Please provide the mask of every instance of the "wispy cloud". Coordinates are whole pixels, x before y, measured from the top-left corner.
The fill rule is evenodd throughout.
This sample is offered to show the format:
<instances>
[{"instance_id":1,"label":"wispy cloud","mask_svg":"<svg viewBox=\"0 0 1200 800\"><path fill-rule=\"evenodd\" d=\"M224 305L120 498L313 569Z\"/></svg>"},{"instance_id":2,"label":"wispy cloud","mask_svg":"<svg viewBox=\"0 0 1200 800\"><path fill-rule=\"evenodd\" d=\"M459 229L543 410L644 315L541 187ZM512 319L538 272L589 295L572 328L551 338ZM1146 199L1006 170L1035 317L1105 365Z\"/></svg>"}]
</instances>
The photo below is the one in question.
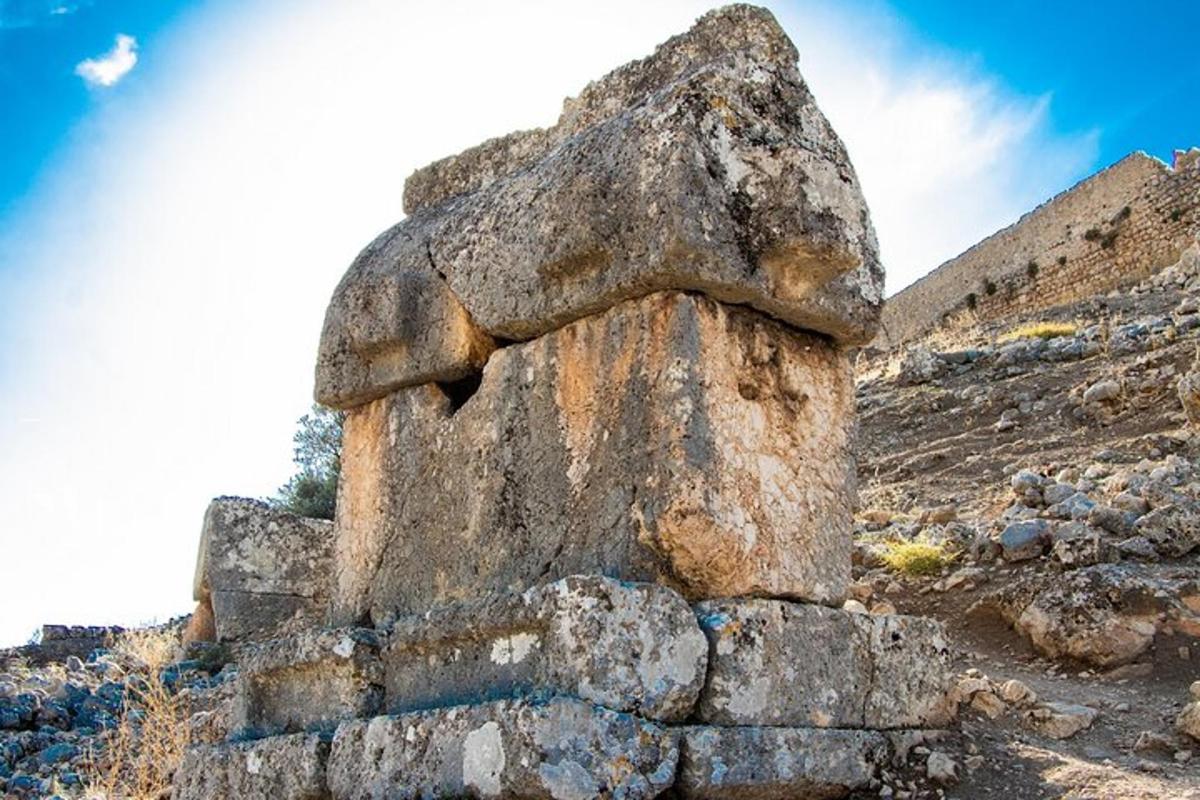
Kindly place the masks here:
<instances>
[{"instance_id":1,"label":"wispy cloud","mask_svg":"<svg viewBox=\"0 0 1200 800\"><path fill-rule=\"evenodd\" d=\"M84 60L76 66L75 73L91 86L110 87L117 83L134 68L138 60L136 38L125 34L118 34L112 49L99 58Z\"/></svg>"},{"instance_id":2,"label":"wispy cloud","mask_svg":"<svg viewBox=\"0 0 1200 800\"><path fill-rule=\"evenodd\" d=\"M0 0L0 30L32 27L47 22L52 18L59 18L73 14L83 7L91 5L92 0Z\"/></svg>"}]
</instances>

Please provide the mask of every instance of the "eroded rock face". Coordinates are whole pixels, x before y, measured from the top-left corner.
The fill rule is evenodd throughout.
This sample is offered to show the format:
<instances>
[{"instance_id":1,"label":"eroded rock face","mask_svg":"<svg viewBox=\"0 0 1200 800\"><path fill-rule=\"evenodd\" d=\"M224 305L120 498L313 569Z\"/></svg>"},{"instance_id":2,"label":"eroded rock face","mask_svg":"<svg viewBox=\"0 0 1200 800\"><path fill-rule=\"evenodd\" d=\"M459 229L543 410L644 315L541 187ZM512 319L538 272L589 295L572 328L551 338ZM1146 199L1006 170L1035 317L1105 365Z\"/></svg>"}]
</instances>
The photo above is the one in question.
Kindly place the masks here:
<instances>
[{"instance_id":1,"label":"eroded rock face","mask_svg":"<svg viewBox=\"0 0 1200 800\"><path fill-rule=\"evenodd\" d=\"M516 133L422 169L409 180L405 200L410 216L363 251L339 285L327 314L317 371L317 401L348 408L397 388L468 373L487 357L490 336L524 341L621 302L661 290L697 290L726 302L750 305L797 327L826 334L842 342L864 343L874 335L882 302L883 272L867 210L846 152L797 72L795 49L767 11L737 5L714 12L647 58L621 68L586 88L551 130Z\"/></svg>"},{"instance_id":2,"label":"eroded rock face","mask_svg":"<svg viewBox=\"0 0 1200 800\"><path fill-rule=\"evenodd\" d=\"M600 574L673 586L690 598L745 595L783 596L840 605L849 576L853 466L849 448L853 395L846 355L820 337L797 333L756 313L695 296L664 292L630 302L525 344L508 347L492 355L477 392L458 409L436 385L402 390L349 413L346 421L336 526L337 616L344 623L370 618L377 624L436 605L504 589L519 590L572 574Z\"/></svg>"},{"instance_id":3,"label":"eroded rock face","mask_svg":"<svg viewBox=\"0 0 1200 800\"><path fill-rule=\"evenodd\" d=\"M401 223L380 236L360 254L337 288L327 310L316 367L316 400L329 407L348 408L377 398L402 387L438 381L454 381L478 372L495 346L491 338L475 326L468 313L432 265L427 237L420 225Z\"/></svg>"},{"instance_id":4,"label":"eroded rock face","mask_svg":"<svg viewBox=\"0 0 1200 800\"><path fill-rule=\"evenodd\" d=\"M341 720L372 716L382 710L384 677L379 655L379 638L374 630L349 628L313 630L246 648L241 655L232 715L232 727L238 736L259 736L320 730L330 732Z\"/></svg>"},{"instance_id":5,"label":"eroded rock face","mask_svg":"<svg viewBox=\"0 0 1200 800\"><path fill-rule=\"evenodd\" d=\"M205 514L193 588L194 598L212 614L212 628L219 640L261 640L324 624L328 616L332 570L333 526L327 521L301 517L273 508L258 500L224 497L213 500Z\"/></svg>"},{"instance_id":6,"label":"eroded rock face","mask_svg":"<svg viewBox=\"0 0 1200 800\"><path fill-rule=\"evenodd\" d=\"M367 800L383 797L589 798L594 797L653 798L673 783L678 759L678 734L657 725L574 700L555 698L544 704L521 701L506 701L382 717L342 724L334 738L327 777L333 796L339 800Z\"/></svg>"},{"instance_id":7,"label":"eroded rock face","mask_svg":"<svg viewBox=\"0 0 1200 800\"><path fill-rule=\"evenodd\" d=\"M325 780L330 744L318 735L300 734L235 744L206 745L190 749L175 775L173 797L177 800L224 800L229 797L244 800L325 800L329 797Z\"/></svg>"},{"instance_id":8,"label":"eroded rock face","mask_svg":"<svg viewBox=\"0 0 1200 800\"><path fill-rule=\"evenodd\" d=\"M953 718L954 705L949 696L953 683L945 634L937 622L917 617L859 614L842 610L771 600L722 600L698 604L696 612L710 642L709 672L697 713L698 720L709 724L882 729L944 725Z\"/></svg>"},{"instance_id":9,"label":"eroded rock face","mask_svg":"<svg viewBox=\"0 0 1200 800\"><path fill-rule=\"evenodd\" d=\"M383 652L389 713L549 691L655 720L681 721L692 711L703 684L708 655L707 642L686 602L671 590L656 585L623 583L597 576L575 576L516 595L501 595L439 609L398 621Z\"/></svg>"}]
</instances>

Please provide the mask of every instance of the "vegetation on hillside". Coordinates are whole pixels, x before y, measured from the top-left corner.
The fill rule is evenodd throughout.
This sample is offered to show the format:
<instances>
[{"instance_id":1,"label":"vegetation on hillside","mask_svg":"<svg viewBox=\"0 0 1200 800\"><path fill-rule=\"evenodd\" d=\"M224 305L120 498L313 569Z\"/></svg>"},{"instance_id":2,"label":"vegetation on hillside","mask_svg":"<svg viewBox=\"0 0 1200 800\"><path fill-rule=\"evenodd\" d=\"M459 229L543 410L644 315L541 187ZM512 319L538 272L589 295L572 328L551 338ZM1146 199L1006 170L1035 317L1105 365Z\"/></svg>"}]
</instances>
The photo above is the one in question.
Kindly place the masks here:
<instances>
[{"instance_id":1,"label":"vegetation on hillside","mask_svg":"<svg viewBox=\"0 0 1200 800\"><path fill-rule=\"evenodd\" d=\"M342 430L345 413L314 405L311 412L301 417L294 438L294 461L298 470L280 489L272 502L279 507L302 516L329 519L333 519L336 500L336 492L340 469Z\"/></svg>"}]
</instances>

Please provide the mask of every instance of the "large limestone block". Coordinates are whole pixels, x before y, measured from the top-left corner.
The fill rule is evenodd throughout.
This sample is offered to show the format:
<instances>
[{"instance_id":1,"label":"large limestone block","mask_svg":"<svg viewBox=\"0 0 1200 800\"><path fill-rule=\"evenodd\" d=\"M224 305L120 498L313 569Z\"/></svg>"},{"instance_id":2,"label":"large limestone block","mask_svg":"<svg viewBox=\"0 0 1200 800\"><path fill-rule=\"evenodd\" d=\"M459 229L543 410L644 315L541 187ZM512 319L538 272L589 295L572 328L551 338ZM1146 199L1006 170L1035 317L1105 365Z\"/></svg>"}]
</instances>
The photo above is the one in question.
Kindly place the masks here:
<instances>
[{"instance_id":1,"label":"large limestone block","mask_svg":"<svg viewBox=\"0 0 1200 800\"><path fill-rule=\"evenodd\" d=\"M555 698L542 705L525 701L505 701L342 723L335 734L327 775L334 800L372 800L382 798L480 797L521 800L614 797L633 799L655 797L673 782L679 754L677 734L658 725L574 700Z\"/></svg>"},{"instance_id":2,"label":"large limestone block","mask_svg":"<svg viewBox=\"0 0 1200 800\"><path fill-rule=\"evenodd\" d=\"M231 730L236 737L249 737L317 730L332 731L341 720L372 716L380 712L383 700L383 668L380 660L377 634L370 629L352 629L308 630L293 636L245 647L239 655L239 672L234 697Z\"/></svg>"},{"instance_id":3,"label":"large limestone block","mask_svg":"<svg viewBox=\"0 0 1200 800\"><path fill-rule=\"evenodd\" d=\"M205 515L195 573L193 592L195 599L212 610L218 640L260 640L324 624L328 615L332 569L333 527L328 521L300 517L272 507L260 501L242 498L221 497L212 501Z\"/></svg>"},{"instance_id":4,"label":"large limestone block","mask_svg":"<svg viewBox=\"0 0 1200 800\"><path fill-rule=\"evenodd\" d=\"M428 240L421 228L402 224L384 233L360 254L334 292L326 316L317 361L315 398L322 404L338 408L353 407L402 387L437 381L454 381L479 371L494 346L491 338L476 327L443 278L432 267Z\"/></svg>"},{"instance_id":5,"label":"large limestone block","mask_svg":"<svg viewBox=\"0 0 1200 800\"><path fill-rule=\"evenodd\" d=\"M681 797L702 800L748 800L752 798L804 798L808 800L843 797L853 790L866 788L875 774L876 765L884 762L889 748L882 734L870 731L774 727L743 727L729 728L697 726L684 729L681 765L674 791Z\"/></svg>"},{"instance_id":6,"label":"large limestone block","mask_svg":"<svg viewBox=\"0 0 1200 800\"><path fill-rule=\"evenodd\" d=\"M347 414L336 526L336 613L339 621L379 624L438 604L507 589L517 591L572 574L599 574L672 586L690 598L748 595L781 596L839 605L849 578L853 464L849 447L854 393L845 354L825 339L793 331L752 311L689 295L662 292L585 319L537 340L495 352L476 391L460 408L435 385L402 390Z\"/></svg>"},{"instance_id":7,"label":"large limestone block","mask_svg":"<svg viewBox=\"0 0 1200 800\"><path fill-rule=\"evenodd\" d=\"M865 615L842 610L771 600L722 600L698 604L696 613L711 643L708 676L696 717L709 724L888 729L943 725L952 718L954 707L949 697L952 681L945 633L935 620L895 615Z\"/></svg>"},{"instance_id":8,"label":"large limestone block","mask_svg":"<svg viewBox=\"0 0 1200 800\"><path fill-rule=\"evenodd\" d=\"M703 684L709 646L685 600L671 590L652 584L627 584L596 576L576 576L520 594L504 594L442 608L398 622L383 651L387 713L392 713L547 692L574 697L655 720L681 721L692 711Z\"/></svg>"},{"instance_id":9,"label":"large limestone block","mask_svg":"<svg viewBox=\"0 0 1200 800\"><path fill-rule=\"evenodd\" d=\"M189 749L175 774L173 797L177 800L227 800L232 797L241 800L326 800L329 796L326 786L325 775L330 746L329 741L316 735L299 734L233 744L204 745Z\"/></svg>"},{"instance_id":10,"label":"large limestone block","mask_svg":"<svg viewBox=\"0 0 1200 800\"><path fill-rule=\"evenodd\" d=\"M559 123L549 130L516 133L424 168L409 179L405 192L409 217L381 237L355 261L339 286L328 311L317 370L317 400L347 408L397 387L450 378L487 355L487 340L471 324L498 338L524 341L621 302L661 290L697 290L727 302L747 304L801 328L817 331L853 344L872 339L882 304L883 271L865 202L844 147L818 108L796 68L797 52L768 11L737 5L705 15L692 30L667 42L649 57L616 70L567 103Z\"/></svg>"}]
</instances>

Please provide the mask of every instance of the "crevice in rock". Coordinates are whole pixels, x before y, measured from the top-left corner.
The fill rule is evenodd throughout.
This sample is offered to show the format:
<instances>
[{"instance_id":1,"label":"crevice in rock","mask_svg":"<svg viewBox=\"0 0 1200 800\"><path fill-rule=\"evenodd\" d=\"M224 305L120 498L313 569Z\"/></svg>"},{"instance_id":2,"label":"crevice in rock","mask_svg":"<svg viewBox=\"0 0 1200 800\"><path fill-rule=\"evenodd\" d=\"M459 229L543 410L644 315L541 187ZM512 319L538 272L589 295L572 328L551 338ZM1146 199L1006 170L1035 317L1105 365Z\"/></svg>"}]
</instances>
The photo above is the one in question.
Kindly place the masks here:
<instances>
[{"instance_id":1,"label":"crevice in rock","mask_svg":"<svg viewBox=\"0 0 1200 800\"><path fill-rule=\"evenodd\" d=\"M456 381L442 382L437 383L438 387L448 399L450 403L449 416L453 416L465 405L481 386L483 373L474 373Z\"/></svg>"}]
</instances>

